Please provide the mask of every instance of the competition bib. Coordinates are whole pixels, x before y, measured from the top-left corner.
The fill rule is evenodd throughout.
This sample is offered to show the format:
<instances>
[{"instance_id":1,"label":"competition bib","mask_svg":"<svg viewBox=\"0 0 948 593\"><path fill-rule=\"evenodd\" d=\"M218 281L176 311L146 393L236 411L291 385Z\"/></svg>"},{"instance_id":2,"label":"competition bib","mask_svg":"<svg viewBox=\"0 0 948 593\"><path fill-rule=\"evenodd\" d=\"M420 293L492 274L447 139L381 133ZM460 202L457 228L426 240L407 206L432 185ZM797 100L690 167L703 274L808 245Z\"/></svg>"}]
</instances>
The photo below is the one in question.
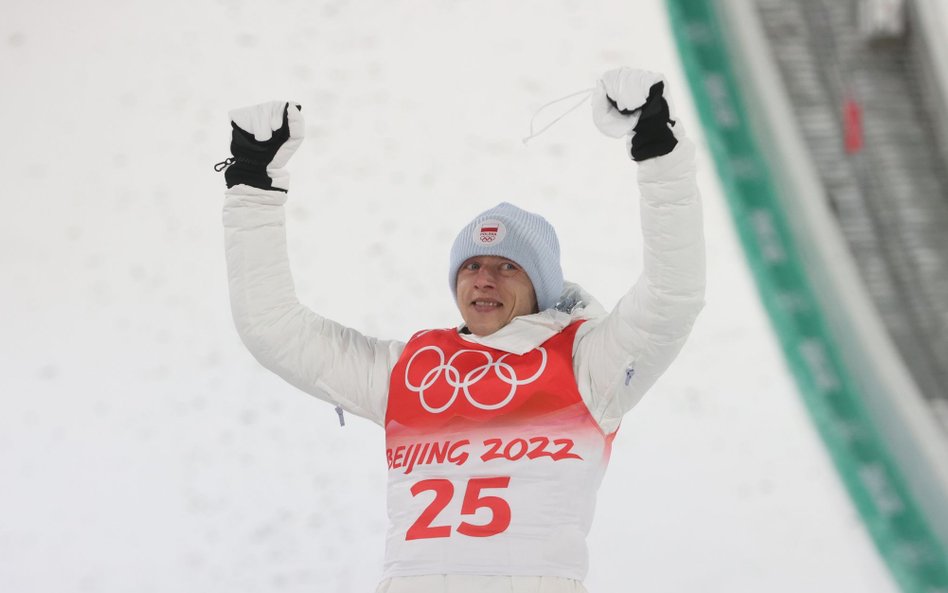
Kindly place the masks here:
<instances>
[{"instance_id":1,"label":"competition bib","mask_svg":"<svg viewBox=\"0 0 948 593\"><path fill-rule=\"evenodd\" d=\"M453 329L422 332L411 338L391 375L386 422L389 527L384 578L424 574L539 575L584 579L587 568L586 535L592 520L595 496L607 463L613 435L604 435L579 395L572 368L572 345L580 322L576 322L526 355L517 355L467 342Z\"/></svg>"}]
</instances>

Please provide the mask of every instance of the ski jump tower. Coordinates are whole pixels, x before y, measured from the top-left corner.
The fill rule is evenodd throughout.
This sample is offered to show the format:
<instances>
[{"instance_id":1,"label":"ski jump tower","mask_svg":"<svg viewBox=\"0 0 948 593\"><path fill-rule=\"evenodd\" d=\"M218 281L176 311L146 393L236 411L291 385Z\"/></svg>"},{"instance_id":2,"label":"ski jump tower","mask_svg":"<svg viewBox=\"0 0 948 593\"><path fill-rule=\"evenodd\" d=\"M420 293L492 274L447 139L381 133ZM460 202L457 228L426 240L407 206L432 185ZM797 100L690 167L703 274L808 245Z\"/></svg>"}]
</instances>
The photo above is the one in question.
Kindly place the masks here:
<instances>
[{"instance_id":1,"label":"ski jump tower","mask_svg":"<svg viewBox=\"0 0 948 593\"><path fill-rule=\"evenodd\" d=\"M941 0L667 0L674 33L716 165L755 280L802 397L848 491L883 559L905 593L948 593L948 205L948 5Z\"/></svg>"}]
</instances>

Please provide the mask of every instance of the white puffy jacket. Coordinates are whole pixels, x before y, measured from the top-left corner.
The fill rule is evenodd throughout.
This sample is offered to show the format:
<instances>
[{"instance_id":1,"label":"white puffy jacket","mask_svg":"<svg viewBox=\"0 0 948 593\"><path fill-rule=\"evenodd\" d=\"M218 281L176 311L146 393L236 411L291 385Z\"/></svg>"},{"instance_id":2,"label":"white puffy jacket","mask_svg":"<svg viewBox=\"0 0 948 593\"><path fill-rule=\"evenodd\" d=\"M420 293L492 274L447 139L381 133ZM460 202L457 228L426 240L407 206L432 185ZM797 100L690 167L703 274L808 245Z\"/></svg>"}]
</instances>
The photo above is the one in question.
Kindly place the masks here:
<instances>
[{"instance_id":1,"label":"white puffy jacket","mask_svg":"<svg viewBox=\"0 0 948 593\"><path fill-rule=\"evenodd\" d=\"M632 408L678 355L704 302L705 270L701 205L695 179L694 145L684 137L670 154L638 163L644 245L644 271L631 289L608 314L575 284L566 287L581 304L568 313L550 310L518 318L488 337L464 336L486 346L521 354L536 347L577 318L590 319L577 334L574 346L573 365L580 393L606 434L616 430L623 414ZM284 206L287 194L239 185L227 190L224 211L226 250L233 315L241 339L259 362L299 389L384 426L390 373L404 348L404 342L372 338L320 316L299 303L287 259ZM491 591L545 593L583 592L582 583L563 578L434 575L426 577L398 577L379 584L378 593L482 593Z\"/></svg>"}]
</instances>

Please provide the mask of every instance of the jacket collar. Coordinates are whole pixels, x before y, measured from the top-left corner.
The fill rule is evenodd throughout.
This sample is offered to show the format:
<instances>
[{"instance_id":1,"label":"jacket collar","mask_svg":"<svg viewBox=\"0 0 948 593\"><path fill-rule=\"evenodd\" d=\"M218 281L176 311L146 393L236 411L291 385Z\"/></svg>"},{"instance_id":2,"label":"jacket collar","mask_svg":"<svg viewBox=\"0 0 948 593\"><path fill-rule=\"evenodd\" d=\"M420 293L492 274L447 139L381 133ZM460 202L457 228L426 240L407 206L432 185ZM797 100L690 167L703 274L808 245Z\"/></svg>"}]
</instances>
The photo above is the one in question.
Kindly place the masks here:
<instances>
[{"instance_id":1,"label":"jacket collar","mask_svg":"<svg viewBox=\"0 0 948 593\"><path fill-rule=\"evenodd\" d=\"M461 332L465 326L458 327L460 337L469 342L519 355L524 354L536 348L575 321L581 319L591 319L605 316L605 311L595 299L576 284L566 282L564 286L563 294L555 307L534 314L517 317L501 329L487 336L479 336Z\"/></svg>"}]
</instances>

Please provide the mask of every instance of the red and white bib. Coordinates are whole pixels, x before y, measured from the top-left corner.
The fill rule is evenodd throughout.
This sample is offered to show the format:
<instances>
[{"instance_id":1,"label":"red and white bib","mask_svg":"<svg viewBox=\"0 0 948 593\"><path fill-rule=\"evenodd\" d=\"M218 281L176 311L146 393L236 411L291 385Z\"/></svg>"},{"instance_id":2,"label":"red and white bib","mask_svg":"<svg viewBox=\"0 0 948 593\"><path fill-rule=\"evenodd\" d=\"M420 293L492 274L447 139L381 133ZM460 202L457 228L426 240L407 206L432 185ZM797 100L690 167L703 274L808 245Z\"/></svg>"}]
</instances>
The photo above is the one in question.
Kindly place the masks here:
<instances>
[{"instance_id":1,"label":"red and white bib","mask_svg":"<svg viewBox=\"0 0 948 593\"><path fill-rule=\"evenodd\" d=\"M388 488L389 525L384 578L427 574L538 575L584 579L588 565L585 539L593 517L596 493L607 464L613 435L604 435L579 394L572 368L572 348L579 321L526 354L517 355L467 342L453 329L422 332L411 338L392 373L385 425L389 473Z\"/></svg>"}]
</instances>

